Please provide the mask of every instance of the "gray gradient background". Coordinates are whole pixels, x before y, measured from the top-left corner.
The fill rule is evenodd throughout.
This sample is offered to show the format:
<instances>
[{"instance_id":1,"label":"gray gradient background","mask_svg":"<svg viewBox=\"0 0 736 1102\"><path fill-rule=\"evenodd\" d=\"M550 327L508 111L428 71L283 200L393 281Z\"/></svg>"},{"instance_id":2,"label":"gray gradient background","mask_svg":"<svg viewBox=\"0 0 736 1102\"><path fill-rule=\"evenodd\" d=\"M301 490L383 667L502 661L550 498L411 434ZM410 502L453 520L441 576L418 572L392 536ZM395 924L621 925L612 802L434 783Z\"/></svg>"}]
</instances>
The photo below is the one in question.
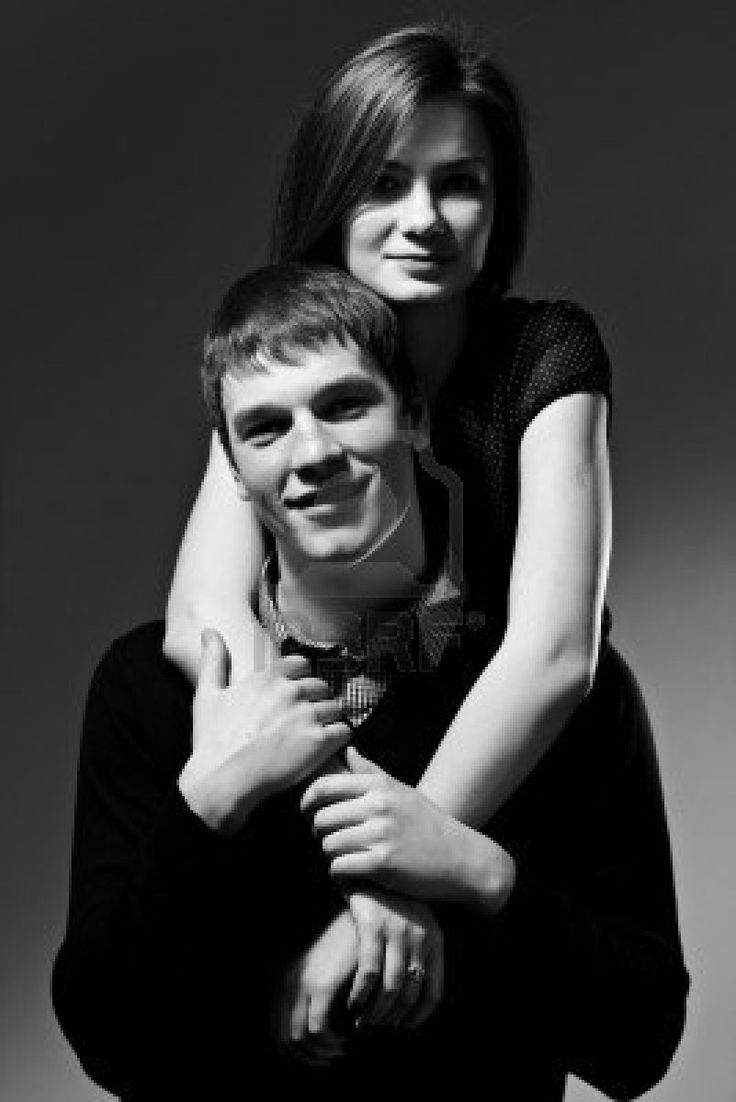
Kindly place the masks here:
<instances>
[{"instance_id":1,"label":"gray gradient background","mask_svg":"<svg viewBox=\"0 0 736 1102\"><path fill-rule=\"evenodd\" d=\"M11 0L2 47L2 110L11 126L6 154L3 360L12 400L4 399L3 668L8 715L2 735L2 906L0 912L0 1097L6 1102L73 1102L103 1098L82 1076L55 1025L48 998L49 968L64 921L79 719L91 667L108 641L137 621L160 615L180 533L205 456L206 436L196 381L198 340L217 296L228 282L264 255L268 219L288 135L322 73L367 36L436 8L384 0L340 11L326 2L102 2ZM733 141L736 16L732 3L467 1L452 9L493 34L498 55L516 76L531 107L536 196L527 261L518 287L529 294L574 296L597 316L615 366L615 545L610 594L617 642L637 668L652 710L665 780L692 991L687 1034L669 1075L651 1098L726 1102L736 1086L736 955L731 944L736 915L732 845L736 767L734 668L736 662L734 473L733 288L736 170ZM597 1097L574 1083L569 1099Z\"/></svg>"}]
</instances>

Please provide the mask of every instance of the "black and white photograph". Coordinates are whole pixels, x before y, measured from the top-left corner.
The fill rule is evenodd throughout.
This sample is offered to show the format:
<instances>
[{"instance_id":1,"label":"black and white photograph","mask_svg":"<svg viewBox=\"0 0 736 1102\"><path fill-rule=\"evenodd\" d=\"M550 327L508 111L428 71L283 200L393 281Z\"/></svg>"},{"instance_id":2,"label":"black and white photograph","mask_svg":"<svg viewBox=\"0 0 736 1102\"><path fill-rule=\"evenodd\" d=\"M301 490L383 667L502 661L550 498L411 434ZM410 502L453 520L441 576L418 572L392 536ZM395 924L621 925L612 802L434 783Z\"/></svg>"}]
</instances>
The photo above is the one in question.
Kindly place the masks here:
<instances>
[{"instance_id":1,"label":"black and white photograph","mask_svg":"<svg viewBox=\"0 0 736 1102\"><path fill-rule=\"evenodd\" d=\"M720 2L528 0L330 4L325 1L11 2L3 36L7 376L2 462L3 822L0 1097L8 1102L215 1102L291 1095L356 1102L485 1093L498 1102L594 1102L598 1099L731 1102L736 1091L736 861L736 786L735 243L736 10Z\"/></svg>"}]
</instances>

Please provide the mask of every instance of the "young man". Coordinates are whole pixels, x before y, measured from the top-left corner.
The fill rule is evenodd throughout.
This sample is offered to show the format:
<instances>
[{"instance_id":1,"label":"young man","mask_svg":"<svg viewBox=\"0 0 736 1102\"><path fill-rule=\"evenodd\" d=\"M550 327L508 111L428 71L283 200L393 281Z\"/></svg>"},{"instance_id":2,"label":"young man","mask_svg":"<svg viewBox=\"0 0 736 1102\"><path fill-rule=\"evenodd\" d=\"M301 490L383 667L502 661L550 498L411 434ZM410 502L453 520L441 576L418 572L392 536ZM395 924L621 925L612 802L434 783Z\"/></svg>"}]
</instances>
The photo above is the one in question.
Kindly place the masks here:
<instances>
[{"instance_id":1,"label":"young man","mask_svg":"<svg viewBox=\"0 0 736 1102\"><path fill-rule=\"evenodd\" d=\"M206 348L205 391L243 493L251 498L273 544L262 582L261 619L284 656L276 670L228 680L226 648L217 635L208 635L192 713L188 684L160 655L162 625L147 626L116 642L99 667L90 691L82 745L68 930L55 965L53 992L59 1020L91 1077L126 1098L224 1098L253 1091L318 1088L325 1098L414 1090L435 1097L448 1071L478 1076L498 1098L560 1099L569 1069L614 1094L628 1096L650 1087L666 1068L681 1031L686 979L680 952L666 828L648 730L630 723L631 746L605 737L604 717L628 675L612 652L601 661L599 689L526 783L482 834L454 821L412 789L488 653L482 634L467 631L451 574L451 541L431 487L418 483L414 454L425 438L421 412L402 362L392 315L379 299L338 272L295 265L256 273L231 288L215 318ZM410 857L382 870L383 882L434 903L447 948L446 989L437 1011L416 1030L357 1029L345 998L359 961L345 900L329 873L322 847L338 866L351 815L343 778L314 781L304 798L321 845L300 809L301 782L346 743L354 728L349 763L371 782L354 793L363 830L366 802L383 822L399 823ZM329 1035L291 1061L284 1038L299 1028L290 1009L307 972L296 961L340 979L330 998ZM426 979L408 956L409 987Z\"/></svg>"}]
</instances>

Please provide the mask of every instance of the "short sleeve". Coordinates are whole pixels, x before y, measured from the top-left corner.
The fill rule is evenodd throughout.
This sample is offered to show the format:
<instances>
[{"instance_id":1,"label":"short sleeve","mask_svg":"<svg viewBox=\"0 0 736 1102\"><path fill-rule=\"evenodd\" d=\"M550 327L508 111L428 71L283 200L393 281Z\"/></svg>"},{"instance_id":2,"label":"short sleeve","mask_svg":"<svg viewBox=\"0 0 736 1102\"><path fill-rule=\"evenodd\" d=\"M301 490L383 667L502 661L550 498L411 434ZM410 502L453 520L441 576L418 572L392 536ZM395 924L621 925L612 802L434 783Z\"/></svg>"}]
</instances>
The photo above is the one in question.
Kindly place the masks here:
<instances>
[{"instance_id":1,"label":"short sleeve","mask_svg":"<svg viewBox=\"0 0 736 1102\"><path fill-rule=\"evenodd\" d=\"M530 313L522 328L511 368L510 385L511 411L516 440L520 439L527 427L540 411L559 398L578 392L595 392L603 394L608 402L609 429L611 404L611 374L610 363L596 324L587 312L572 302L563 300L554 302L538 302L530 304Z\"/></svg>"}]
</instances>

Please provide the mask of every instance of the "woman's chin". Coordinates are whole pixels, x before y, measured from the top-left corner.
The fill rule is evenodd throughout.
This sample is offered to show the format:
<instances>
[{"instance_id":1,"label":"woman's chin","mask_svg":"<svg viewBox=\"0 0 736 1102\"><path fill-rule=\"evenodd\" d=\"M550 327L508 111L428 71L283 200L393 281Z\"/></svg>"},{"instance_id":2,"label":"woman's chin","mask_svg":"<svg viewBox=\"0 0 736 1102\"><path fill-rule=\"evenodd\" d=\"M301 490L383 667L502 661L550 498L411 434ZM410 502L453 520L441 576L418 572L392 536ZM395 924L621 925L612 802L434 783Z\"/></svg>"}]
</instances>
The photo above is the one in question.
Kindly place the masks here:
<instances>
[{"instance_id":1,"label":"woman's chin","mask_svg":"<svg viewBox=\"0 0 736 1102\"><path fill-rule=\"evenodd\" d=\"M410 278L396 283L388 284L383 288L375 288L390 304L397 307L426 304L434 304L450 301L465 292L466 287L453 280L423 280Z\"/></svg>"}]
</instances>

